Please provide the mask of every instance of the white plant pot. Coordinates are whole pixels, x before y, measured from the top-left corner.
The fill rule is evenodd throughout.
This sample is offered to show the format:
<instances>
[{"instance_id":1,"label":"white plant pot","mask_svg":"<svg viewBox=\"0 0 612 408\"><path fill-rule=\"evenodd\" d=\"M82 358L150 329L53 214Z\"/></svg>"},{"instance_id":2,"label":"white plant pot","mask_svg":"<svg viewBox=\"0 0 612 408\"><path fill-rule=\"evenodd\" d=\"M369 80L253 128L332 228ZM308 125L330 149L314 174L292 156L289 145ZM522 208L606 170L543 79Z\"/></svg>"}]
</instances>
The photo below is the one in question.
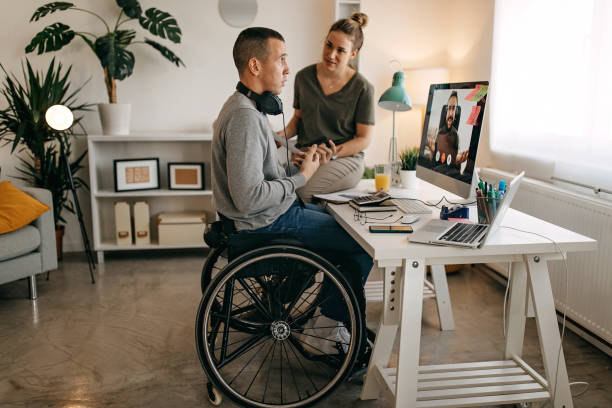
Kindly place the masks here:
<instances>
[{"instance_id":1,"label":"white plant pot","mask_svg":"<svg viewBox=\"0 0 612 408\"><path fill-rule=\"evenodd\" d=\"M104 135L129 135L130 128L131 104L98 104L99 113L102 127L102 131Z\"/></svg>"},{"instance_id":2,"label":"white plant pot","mask_svg":"<svg viewBox=\"0 0 612 408\"><path fill-rule=\"evenodd\" d=\"M416 189L418 186L418 180L416 176L416 170L400 170L400 176L402 187L408 189Z\"/></svg>"}]
</instances>

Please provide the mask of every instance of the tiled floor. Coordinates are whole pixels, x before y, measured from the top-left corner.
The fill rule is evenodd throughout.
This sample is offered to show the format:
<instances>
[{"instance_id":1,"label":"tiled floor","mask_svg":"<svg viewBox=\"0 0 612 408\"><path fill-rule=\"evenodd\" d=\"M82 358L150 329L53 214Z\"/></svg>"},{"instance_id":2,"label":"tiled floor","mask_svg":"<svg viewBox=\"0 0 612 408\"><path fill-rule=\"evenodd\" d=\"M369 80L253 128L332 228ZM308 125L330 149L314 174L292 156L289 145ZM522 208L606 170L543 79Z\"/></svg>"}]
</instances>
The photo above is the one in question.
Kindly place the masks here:
<instances>
[{"instance_id":1,"label":"tiled floor","mask_svg":"<svg viewBox=\"0 0 612 408\"><path fill-rule=\"evenodd\" d=\"M0 285L0 407L209 407L204 385L205 379L194 346L194 319L200 296L200 273L205 253L189 252L178 253L156 252L107 255L107 263L97 273L97 283L91 286L84 257L78 254L69 254L47 282L41 275L38 280L39 299L35 303L27 300L27 283L22 281ZM434 300L425 301L422 335L421 364L428 364L500 359L503 351L502 310L504 287L479 270L467 268L448 276L456 327L454 332L440 332ZM574 407L612 408L612 359L567 330L564 345L570 380L590 382L589 391L574 400ZM359 401L359 385L344 384L333 395L318 406L351 407L391 407L389 401ZM535 323L530 318L527 324L524 359L542 373ZM379 307L371 304L368 308L368 323L375 328ZM234 407L230 402L225 401L222 407ZM574 393L580 392L580 387L575 387Z\"/></svg>"}]
</instances>

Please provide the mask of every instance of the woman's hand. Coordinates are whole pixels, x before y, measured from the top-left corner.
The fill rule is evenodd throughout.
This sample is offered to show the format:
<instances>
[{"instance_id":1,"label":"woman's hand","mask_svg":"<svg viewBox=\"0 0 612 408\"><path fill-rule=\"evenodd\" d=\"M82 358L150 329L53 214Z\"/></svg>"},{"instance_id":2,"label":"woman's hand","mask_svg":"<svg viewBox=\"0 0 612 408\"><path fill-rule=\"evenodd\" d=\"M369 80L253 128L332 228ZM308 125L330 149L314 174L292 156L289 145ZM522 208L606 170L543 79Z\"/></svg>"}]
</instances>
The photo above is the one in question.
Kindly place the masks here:
<instances>
[{"instance_id":1,"label":"woman's hand","mask_svg":"<svg viewBox=\"0 0 612 408\"><path fill-rule=\"evenodd\" d=\"M317 152L319 156L321 165L325 164L332 160L332 158L336 156L338 152L338 148L331 139L329 142L329 147L324 143L319 144L317 147Z\"/></svg>"}]
</instances>

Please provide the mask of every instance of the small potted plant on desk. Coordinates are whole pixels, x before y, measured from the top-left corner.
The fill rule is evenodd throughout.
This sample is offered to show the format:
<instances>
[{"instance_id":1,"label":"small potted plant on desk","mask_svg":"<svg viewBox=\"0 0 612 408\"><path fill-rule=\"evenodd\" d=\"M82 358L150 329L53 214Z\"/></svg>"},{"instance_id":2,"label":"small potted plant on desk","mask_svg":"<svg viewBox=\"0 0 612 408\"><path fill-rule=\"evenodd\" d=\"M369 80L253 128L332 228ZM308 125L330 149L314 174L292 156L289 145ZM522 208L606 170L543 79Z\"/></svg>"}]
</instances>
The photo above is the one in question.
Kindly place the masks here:
<instances>
[{"instance_id":1,"label":"small potted plant on desk","mask_svg":"<svg viewBox=\"0 0 612 408\"><path fill-rule=\"evenodd\" d=\"M419 151L419 147L415 147L402 151L400 154L401 165L400 176L402 187L408 189L413 189L417 187L416 168Z\"/></svg>"},{"instance_id":2,"label":"small potted plant on desk","mask_svg":"<svg viewBox=\"0 0 612 408\"><path fill-rule=\"evenodd\" d=\"M136 31L130 27L119 28L125 24L137 20L140 26L152 34L175 43L180 43L182 33L175 19L168 13L153 7L143 12L138 0L115 0L121 10L113 27L96 13L80 8L69 2L52 2L38 8L31 17L30 22L36 21L50 14L60 11L70 10L83 12L95 16L104 26L103 35L98 35L84 31L74 31L67 25L57 22L46 27L36 35L25 49L26 53L35 51L39 54L56 51L67 45L76 37L81 38L98 58L103 70L109 100L109 104L98 104L103 134L120 135L128 135L131 110L131 104L117 104L116 81L125 79L133 73L136 56L127 48L136 44L145 44L155 49L165 58L177 66L184 65L183 61L165 46L148 38L143 41L135 41Z\"/></svg>"}]
</instances>

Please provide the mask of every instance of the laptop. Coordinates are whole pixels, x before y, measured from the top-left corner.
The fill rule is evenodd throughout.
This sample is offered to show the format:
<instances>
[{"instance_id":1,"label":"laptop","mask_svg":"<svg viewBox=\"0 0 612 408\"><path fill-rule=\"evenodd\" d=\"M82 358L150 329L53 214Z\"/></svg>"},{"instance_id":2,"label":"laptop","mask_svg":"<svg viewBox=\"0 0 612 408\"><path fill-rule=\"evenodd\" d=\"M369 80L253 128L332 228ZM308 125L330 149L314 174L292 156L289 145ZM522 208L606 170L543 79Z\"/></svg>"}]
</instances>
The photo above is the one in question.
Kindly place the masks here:
<instances>
[{"instance_id":1,"label":"laptop","mask_svg":"<svg viewBox=\"0 0 612 408\"><path fill-rule=\"evenodd\" d=\"M473 224L440 220L431 220L412 234L409 238L410 242L477 248L481 247L485 242L487 237L499 228L506 213L517 191L525 172L522 172L514 178L508 187L505 195L496 211L490 224Z\"/></svg>"}]
</instances>

